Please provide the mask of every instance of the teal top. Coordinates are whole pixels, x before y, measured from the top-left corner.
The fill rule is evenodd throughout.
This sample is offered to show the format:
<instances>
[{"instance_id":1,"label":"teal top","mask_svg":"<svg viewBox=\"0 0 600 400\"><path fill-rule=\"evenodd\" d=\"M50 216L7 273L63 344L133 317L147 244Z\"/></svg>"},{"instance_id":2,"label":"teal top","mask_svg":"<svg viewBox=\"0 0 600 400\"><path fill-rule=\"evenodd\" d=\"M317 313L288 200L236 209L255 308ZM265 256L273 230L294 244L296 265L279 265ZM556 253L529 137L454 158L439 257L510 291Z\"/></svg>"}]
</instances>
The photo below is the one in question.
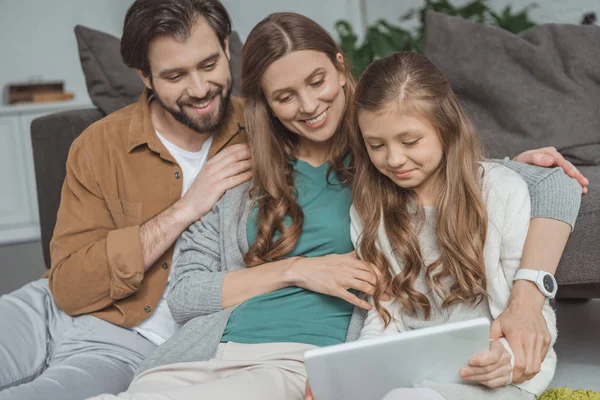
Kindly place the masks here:
<instances>
[{"instance_id":1,"label":"teal top","mask_svg":"<svg viewBox=\"0 0 600 400\"><path fill-rule=\"evenodd\" d=\"M317 293L297 287L288 287L273 292L255 297L241 304L232 312L221 340L249 344L283 342L294 342L325 346L341 343L345 341L354 306L339 298ZM350 216L351 196L350 187L339 184L334 172L329 175L330 185L327 181L328 162L316 168L301 160L293 161L294 171L294 180L297 191L297 201L304 214L304 221L302 233L295 247L286 256L320 257L330 254L345 254L353 250L350 234ZM247 223L246 230L249 245L255 242L257 233L257 209L254 209ZM291 221L286 219L287 225Z\"/></svg>"}]
</instances>

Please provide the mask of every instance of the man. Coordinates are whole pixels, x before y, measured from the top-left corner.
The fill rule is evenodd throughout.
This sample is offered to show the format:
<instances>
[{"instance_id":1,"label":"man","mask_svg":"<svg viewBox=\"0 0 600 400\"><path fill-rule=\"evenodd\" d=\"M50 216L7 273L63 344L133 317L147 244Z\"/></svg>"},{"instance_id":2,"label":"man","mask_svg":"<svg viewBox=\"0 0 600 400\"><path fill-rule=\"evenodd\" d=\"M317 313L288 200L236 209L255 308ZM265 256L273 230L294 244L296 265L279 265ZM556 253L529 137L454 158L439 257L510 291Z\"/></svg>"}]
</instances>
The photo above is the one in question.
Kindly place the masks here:
<instances>
[{"instance_id":1,"label":"man","mask_svg":"<svg viewBox=\"0 0 600 400\"><path fill-rule=\"evenodd\" d=\"M99 393L117 393L127 388L139 363L158 345L168 339L179 327L172 318L165 301L166 290L178 253L177 239L186 228L207 213L226 190L251 178L251 164L245 138L242 100L230 97L232 80L229 64L228 36L231 31L229 16L220 2L202 0L165 2L161 0L136 1L126 16L121 48L124 61L137 70L148 88L136 103L114 113L88 128L72 145L67 163L67 171L51 249L52 266L47 280L36 281L1 299L0 306L3 326L0 341L0 399L83 399Z\"/></svg>"},{"instance_id":2,"label":"man","mask_svg":"<svg viewBox=\"0 0 600 400\"><path fill-rule=\"evenodd\" d=\"M32 283L0 299L0 311L3 327L0 331L0 399L81 399L101 393L119 393L127 388L138 365L155 347L169 338L179 327L172 318L164 301L169 279L178 254L177 239L187 227L207 213L226 190L250 179L250 155L245 140L242 100L230 97L232 78L228 63L228 36L232 27L227 12L218 0L136 0L126 15L121 50L124 61L138 72L148 88L136 103L114 113L90 127L73 143L67 163L67 170L57 222L51 246L52 266L49 277ZM544 156L545 149L523 155L520 161L531 162ZM565 162L556 151L547 154L558 162Z\"/></svg>"}]
</instances>

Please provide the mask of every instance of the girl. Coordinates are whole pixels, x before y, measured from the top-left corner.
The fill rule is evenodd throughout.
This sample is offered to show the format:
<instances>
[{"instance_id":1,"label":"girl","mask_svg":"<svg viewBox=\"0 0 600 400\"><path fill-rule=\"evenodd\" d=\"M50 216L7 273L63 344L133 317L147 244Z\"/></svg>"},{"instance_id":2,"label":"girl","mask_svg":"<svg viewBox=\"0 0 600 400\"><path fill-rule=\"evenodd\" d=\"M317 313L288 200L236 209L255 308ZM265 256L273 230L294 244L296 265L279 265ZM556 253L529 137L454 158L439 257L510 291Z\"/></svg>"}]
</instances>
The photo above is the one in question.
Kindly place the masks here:
<instances>
[{"instance_id":1,"label":"girl","mask_svg":"<svg viewBox=\"0 0 600 400\"><path fill-rule=\"evenodd\" d=\"M405 52L397 53L373 63L359 80L355 97L356 116L359 129L352 140L355 151L356 175L353 185L352 227L353 239L362 258L373 265L380 275L373 297L374 309L370 311L361 335L363 339L483 316L493 320L505 309L513 282L513 278L519 267L530 218L530 199L526 184L516 173L501 165L481 161L479 140L443 74L423 56ZM480 385L423 383L422 388L400 388L388 394L384 399L533 399L545 389L552 379L557 357L550 347L538 375L522 384L511 385L511 350L507 341L491 341L489 353L473 358L461 372L461 378ZM543 313L553 344L556 338L556 319L550 304L545 302ZM383 292L392 293L392 301L382 301Z\"/></svg>"}]
</instances>

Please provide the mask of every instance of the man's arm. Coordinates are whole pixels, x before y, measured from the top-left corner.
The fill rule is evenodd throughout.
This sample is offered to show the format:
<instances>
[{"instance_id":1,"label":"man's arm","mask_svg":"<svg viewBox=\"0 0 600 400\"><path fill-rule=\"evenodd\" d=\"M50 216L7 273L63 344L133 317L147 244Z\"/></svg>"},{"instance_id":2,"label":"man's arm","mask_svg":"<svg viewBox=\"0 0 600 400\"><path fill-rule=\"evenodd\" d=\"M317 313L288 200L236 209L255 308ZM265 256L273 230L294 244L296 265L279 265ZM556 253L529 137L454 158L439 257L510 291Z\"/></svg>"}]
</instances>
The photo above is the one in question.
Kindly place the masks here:
<instances>
[{"instance_id":1,"label":"man's arm","mask_svg":"<svg viewBox=\"0 0 600 400\"><path fill-rule=\"evenodd\" d=\"M95 178L92 162L82 145L82 141L76 141L71 148L67 162L65 181L63 185L56 225L50 247L52 263L49 278L50 288L57 304L68 314L76 315L94 312L136 292L141 284L144 272L142 250L139 225L117 229L108 205L104 198ZM121 207L120 203L114 203L113 208Z\"/></svg>"},{"instance_id":2,"label":"man's arm","mask_svg":"<svg viewBox=\"0 0 600 400\"><path fill-rule=\"evenodd\" d=\"M551 338L542 311L546 298L534 283L526 280L519 280L514 283L505 311L492 323L492 338L506 337L512 349L515 361L513 375L513 382L520 383L532 378L540 371L541 365L551 343ZM543 218L534 218L530 223L519 269L543 270L551 274L555 273L571 230L570 225L561 221Z\"/></svg>"},{"instance_id":3,"label":"man's arm","mask_svg":"<svg viewBox=\"0 0 600 400\"><path fill-rule=\"evenodd\" d=\"M519 173L528 183L532 206L532 219L530 223L519 269L542 270L555 275L555 273L578 213L582 190L579 182L567 176L559 169L540 168L511 161L505 161L505 165ZM506 337L514 351L515 365L513 377L514 382L519 383L532 378L537 374L550 344L550 336L542 313L545 297L532 282L521 280L514 283L506 310L492 323L492 334L494 338Z\"/></svg>"},{"instance_id":4,"label":"man's arm","mask_svg":"<svg viewBox=\"0 0 600 400\"><path fill-rule=\"evenodd\" d=\"M154 218L143 224L117 229L110 210L95 179L93 165L79 141L72 146L67 163L67 171L51 249L52 265L49 278L51 291L57 304L69 315L86 314L100 310L119 300L134 294L140 288L144 274L191 223L202 217L214 204L225 190L251 178L248 146L238 145L229 147L210 160L195 180L186 196Z\"/></svg>"},{"instance_id":5,"label":"man's arm","mask_svg":"<svg viewBox=\"0 0 600 400\"><path fill-rule=\"evenodd\" d=\"M156 217L141 226L140 231L145 270L149 269L153 264L175 241L190 225L199 220L208 213L227 190L237 186L251 178L251 165L249 148L244 144L238 144L226 148L206 163L205 167L198 175L184 197Z\"/></svg>"}]
</instances>

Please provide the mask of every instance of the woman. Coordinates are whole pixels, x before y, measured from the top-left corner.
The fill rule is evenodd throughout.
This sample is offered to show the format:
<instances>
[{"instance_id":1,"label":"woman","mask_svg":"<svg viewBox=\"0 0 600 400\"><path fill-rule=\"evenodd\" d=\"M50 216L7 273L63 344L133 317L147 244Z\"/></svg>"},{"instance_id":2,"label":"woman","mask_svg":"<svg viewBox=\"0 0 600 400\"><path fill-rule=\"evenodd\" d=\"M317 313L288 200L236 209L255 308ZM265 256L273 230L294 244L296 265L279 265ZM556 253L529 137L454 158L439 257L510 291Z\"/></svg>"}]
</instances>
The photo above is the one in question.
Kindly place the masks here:
<instances>
[{"instance_id":1,"label":"woman","mask_svg":"<svg viewBox=\"0 0 600 400\"><path fill-rule=\"evenodd\" d=\"M145 399L172 398L303 398L306 375L301 356L306 349L357 339L365 316L351 305L367 309L372 307L357 295L357 291L371 293L376 280L367 264L359 260L352 251L349 213L351 198L349 186L353 163L347 154L354 83L338 46L328 33L312 20L295 13L271 14L252 30L244 47L242 79L243 93L246 98L246 118L253 156L253 183L227 192L210 214L188 230L168 300L172 314L178 322L188 324L149 358L123 398Z\"/></svg>"}]
</instances>

